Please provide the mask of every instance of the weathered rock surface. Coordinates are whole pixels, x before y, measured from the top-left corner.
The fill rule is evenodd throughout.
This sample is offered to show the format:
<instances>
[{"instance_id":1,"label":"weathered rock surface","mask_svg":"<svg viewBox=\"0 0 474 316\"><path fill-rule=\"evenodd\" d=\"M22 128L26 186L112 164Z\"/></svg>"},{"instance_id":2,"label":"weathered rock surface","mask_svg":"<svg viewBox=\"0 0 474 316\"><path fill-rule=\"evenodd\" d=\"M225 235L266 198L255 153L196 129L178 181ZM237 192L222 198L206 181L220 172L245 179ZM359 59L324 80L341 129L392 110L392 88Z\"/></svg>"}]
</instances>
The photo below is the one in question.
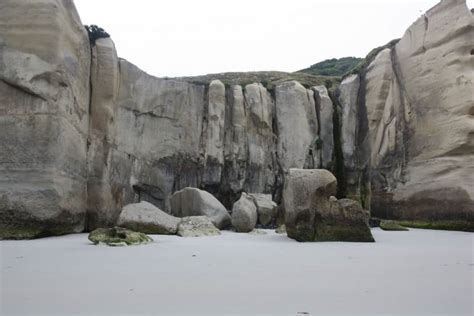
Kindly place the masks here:
<instances>
[{"instance_id":1,"label":"weathered rock surface","mask_svg":"<svg viewBox=\"0 0 474 316\"><path fill-rule=\"evenodd\" d=\"M315 228L315 241L340 241L363 242L374 242L369 225L369 212L361 207L360 203L354 200L348 199L340 199L338 200L334 197L330 197L328 209L325 204L318 206L318 213Z\"/></svg>"},{"instance_id":2,"label":"weathered rock surface","mask_svg":"<svg viewBox=\"0 0 474 316\"><path fill-rule=\"evenodd\" d=\"M257 208L254 202L254 199L249 195L243 192L239 200L234 203L232 210L232 225L237 232L248 232L252 231L255 227L257 223L258 216L257 212Z\"/></svg>"},{"instance_id":3,"label":"weathered rock surface","mask_svg":"<svg viewBox=\"0 0 474 316\"><path fill-rule=\"evenodd\" d=\"M314 91L318 119L319 137L316 144L316 151L320 156L319 160L321 164L317 167L330 170L333 169L334 161L334 128L333 124L334 106L332 101L325 86L316 86L311 89Z\"/></svg>"},{"instance_id":4,"label":"weathered rock surface","mask_svg":"<svg viewBox=\"0 0 474 316\"><path fill-rule=\"evenodd\" d=\"M320 169L291 169L285 179L285 184L283 192L283 197L285 212L285 225L289 237L301 241L314 241L315 237L315 225L318 203L322 201L329 203L329 197L335 194L337 190L337 179L328 171Z\"/></svg>"},{"instance_id":5,"label":"weathered rock surface","mask_svg":"<svg viewBox=\"0 0 474 316\"><path fill-rule=\"evenodd\" d=\"M215 226L220 229L226 228L230 223L230 215L224 206L211 194L205 191L195 188L189 188L189 187L176 192L172 195L170 200L171 204L171 214L178 217L196 216L203 215L209 217Z\"/></svg>"},{"instance_id":6,"label":"weathered rock surface","mask_svg":"<svg viewBox=\"0 0 474 316\"><path fill-rule=\"evenodd\" d=\"M86 185L87 174L86 159L89 112L90 52L88 36L71 1L47 0L29 2L10 0L2 0L0 4L0 217L0 238L33 237L83 231L85 222L87 194Z\"/></svg>"},{"instance_id":7,"label":"weathered rock surface","mask_svg":"<svg viewBox=\"0 0 474 316\"><path fill-rule=\"evenodd\" d=\"M473 117L474 57L472 50L474 42L474 18L463 0L443 0L413 24L396 46L381 51L369 66L365 78L365 97L369 127L372 198L372 211L375 217L416 220L463 220L474 221L474 121Z\"/></svg>"},{"instance_id":8,"label":"weathered rock surface","mask_svg":"<svg viewBox=\"0 0 474 316\"><path fill-rule=\"evenodd\" d=\"M291 169L286 179L283 195L286 215L286 228L288 237L301 241L349 241L370 242L374 241L368 226L369 215L368 211L363 210L358 202L348 199L337 200L333 195L337 191L336 179L330 172L320 169L311 170Z\"/></svg>"},{"instance_id":9,"label":"weathered rock surface","mask_svg":"<svg viewBox=\"0 0 474 316\"><path fill-rule=\"evenodd\" d=\"M316 147L318 128L318 123L314 96L314 92L305 88L299 83L295 81L289 81L276 86L275 90L277 121L279 134L278 141L278 146L279 162L284 170L291 168L313 168L319 166L319 158L316 154Z\"/></svg>"},{"instance_id":10,"label":"weathered rock surface","mask_svg":"<svg viewBox=\"0 0 474 316\"><path fill-rule=\"evenodd\" d=\"M275 222L277 209L277 204L272 201L272 195L268 194L249 193L248 195L252 198L256 207L257 207L258 221L259 225L268 226Z\"/></svg>"},{"instance_id":11,"label":"weathered rock surface","mask_svg":"<svg viewBox=\"0 0 474 316\"><path fill-rule=\"evenodd\" d=\"M153 239L143 233L139 232L135 232L121 227L113 227L111 228L99 228L94 230L89 234L88 239L92 242L97 245L120 246L126 246L144 244L148 243L153 242Z\"/></svg>"},{"instance_id":12,"label":"weathered rock surface","mask_svg":"<svg viewBox=\"0 0 474 316\"><path fill-rule=\"evenodd\" d=\"M88 169L87 186L88 190L87 203L88 229L93 229L97 227L109 226L116 221L123 204L121 197L122 191L114 178L114 173L121 172L117 170L112 170L114 149L116 145L116 135L115 122L116 104L119 88L120 77L119 62L113 41L109 38L100 38L95 41L91 48L92 63L91 68L91 92L89 130Z\"/></svg>"},{"instance_id":13,"label":"weathered rock surface","mask_svg":"<svg viewBox=\"0 0 474 316\"><path fill-rule=\"evenodd\" d=\"M209 217L205 216L191 216L182 218L179 224L178 229L178 235L182 237L194 237L211 236L220 235L220 230L214 225Z\"/></svg>"},{"instance_id":14,"label":"weathered rock surface","mask_svg":"<svg viewBox=\"0 0 474 316\"><path fill-rule=\"evenodd\" d=\"M117 226L123 227L132 230L148 234L176 234L178 229L178 225L182 219L170 215L164 212L157 207L147 202L143 201L142 202L128 205L123 208L117 222Z\"/></svg>"},{"instance_id":15,"label":"weathered rock surface","mask_svg":"<svg viewBox=\"0 0 474 316\"><path fill-rule=\"evenodd\" d=\"M337 90L330 93L316 81L288 81L302 76L296 75L267 82L254 74L247 74L244 80L229 80L230 73L217 76L205 82L188 78L170 79L152 77L125 60L119 59L111 38L102 38L90 43L71 0L45 0L30 2L3 0L0 4L0 205L0 238L27 238L114 226L124 205L146 200L168 213L172 212L170 198L173 193L187 187L201 188L211 193L229 209L243 191L269 194L280 204L284 180L290 168L325 168L338 173L340 195L356 199L378 217L413 220L474 221L474 139L472 94L474 77L472 48L474 28L473 16L463 0L443 0L412 25L398 44L388 45L373 55L359 74L345 78ZM226 213L213 221L220 227L230 224L230 216Z\"/></svg>"}]
</instances>

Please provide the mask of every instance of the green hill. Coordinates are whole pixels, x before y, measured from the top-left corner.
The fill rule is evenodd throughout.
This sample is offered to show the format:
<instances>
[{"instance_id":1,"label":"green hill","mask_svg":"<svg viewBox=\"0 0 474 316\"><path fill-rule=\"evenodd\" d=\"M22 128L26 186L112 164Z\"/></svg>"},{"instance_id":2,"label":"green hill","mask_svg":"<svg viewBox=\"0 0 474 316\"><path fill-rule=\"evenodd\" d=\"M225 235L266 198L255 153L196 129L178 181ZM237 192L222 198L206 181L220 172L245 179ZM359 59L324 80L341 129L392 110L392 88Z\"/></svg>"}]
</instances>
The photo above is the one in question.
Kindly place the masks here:
<instances>
[{"instance_id":1,"label":"green hill","mask_svg":"<svg viewBox=\"0 0 474 316\"><path fill-rule=\"evenodd\" d=\"M319 76L342 76L351 70L359 64L363 59L354 57L346 57L338 59L335 58L326 60L315 64L306 69L300 70L297 72L304 73Z\"/></svg>"}]
</instances>

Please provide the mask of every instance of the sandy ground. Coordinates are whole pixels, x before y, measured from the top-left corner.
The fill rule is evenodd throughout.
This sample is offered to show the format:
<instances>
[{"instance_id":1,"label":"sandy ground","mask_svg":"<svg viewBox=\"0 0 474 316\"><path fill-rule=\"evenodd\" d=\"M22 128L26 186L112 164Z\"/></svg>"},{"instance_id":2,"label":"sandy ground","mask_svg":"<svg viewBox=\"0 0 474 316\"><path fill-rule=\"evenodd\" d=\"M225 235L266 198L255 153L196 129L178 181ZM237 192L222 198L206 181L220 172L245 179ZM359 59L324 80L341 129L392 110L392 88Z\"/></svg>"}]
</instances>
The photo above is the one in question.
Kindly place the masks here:
<instances>
[{"instance_id":1,"label":"sandy ground","mask_svg":"<svg viewBox=\"0 0 474 316\"><path fill-rule=\"evenodd\" d=\"M327 242L323 243L299 243L270 231L265 235L254 235L225 232L220 237L182 238L175 236L154 236L155 242L149 245L115 248L91 245L86 234L80 234L29 241L1 241L1 315L279 315L473 315L474 235L469 233L421 230L412 230L408 232L385 232L374 228L375 244Z\"/></svg>"}]
</instances>

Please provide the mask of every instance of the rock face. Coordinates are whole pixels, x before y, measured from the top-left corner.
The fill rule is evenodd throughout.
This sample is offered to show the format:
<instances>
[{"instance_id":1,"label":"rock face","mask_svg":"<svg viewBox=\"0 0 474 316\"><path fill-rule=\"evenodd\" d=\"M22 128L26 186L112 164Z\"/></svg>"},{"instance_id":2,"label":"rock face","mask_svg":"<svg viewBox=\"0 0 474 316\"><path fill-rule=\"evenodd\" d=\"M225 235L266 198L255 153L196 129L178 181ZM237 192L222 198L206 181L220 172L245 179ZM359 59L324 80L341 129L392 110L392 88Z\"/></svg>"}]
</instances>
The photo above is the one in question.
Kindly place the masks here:
<instances>
[{"instance_id":1,"label":"rock face","mask_svg":"<svg viewBox=\"0 0 474 316\"><path fill-rule=\"evenodd\" d=\"M211 236L220 235L220 231L212 222L209 217L205 216L191 216L189 217L184 217L179 224L178 229L178 235L182 237L196 237Z\"/></svg>"},{"instance_id":2,"label":"rock face","mask_svg":"<svg viewBox=\"0 0 474 316\"><path fill-rule=\"evenodd\" d=\"M237 232L249 232L253 230L256 226L258 217L257 212L257 208L252 197L245 193L243 193L238 201L234 203L232 210L232 225Z\"/></svg>"},{"instance_id":3,"label":"rock face","mask_svg":"<svg viewBox=\"0 0 474 316\"><path fill-rule=\"evenodd\" d=\"M345 78L336 91L291 80L231 80L225 75L203 83L184 78L169 79L152 77L118 56L111 38L101 38L90 42L71 0L40 0L32 2L2 0L0 4L0 225L0 238L26 238L114 226L124 205L146 201L172 214L171 195L187 187L201 188L212 194L229 209L243 192L271 194L274 201L281 203L283 185L290 168L325 168L338 174L340 196L356 199L378 217L411 220L449 220L474 221L474 199L473 58L473 16L463 0L443 0L411 26L401 40L371 55L359 73ZM220 229L230 223L230 216L221 209L211 217ZM204 214L195 210L187 215Z\"/></svg>"},{"instance_id":4,"label":"rock face","mask_svg":"<svg viewBox=\"0 0 474 316\"><path fill-rule=\"evenodd\" d=\"M371 195L371 212L377 217L397 219L437 221L442 220L459 220L474 221L474 131L473 106L474 58L472 47L474 40L474 18L463 0L443 0L413 24L398 43L379 52L360 76L361 80L359 100L364 100L358 108L355 97L347 98L348 108L360 109L356 128L359 132L356 138L356 147L365 148L359 153L355 168L359 170L359 183L364 182L362 169L370 169ZM346 122L346 129L353 129L353 122ZM348 77L345 82L352 80L354 86L357 79ZM340 89L350 90L347 82L345 89L342 84Z\"/></svg>"},{"instance_id":5,"label":"rock face","mask_svg":"<svg viewBox=\"0 0 474 316\"><path fill-rule=\"evenodd\" d=\"M165 213L155 206L147 202L143 201L135 204L130 204L124 207L121 212L117 222L117 226L148 234L176 234L178 229L178 224L180 223L180 219Z\"/></svg>"},{"instance_id":6,"label":"rock face","mask_svg":"<svg viewBox=\"0 0 474 316\"><path fill-rule=\"evenodd\" d=\"M89 118L90 48L87 34L80 20L72 1L48 0L29 2L10 0L2 0L0 4L0 216L0 238L25 238L82 231L85 225L87 196L86 184L87 174L87 141Z\"/></svg>"},{"instance_id":7,"label":"rock face","mask_svg":"<svg viewBox=\"0 0 474 316\"><path fill-rule=\"evenodd\" d=\"M285 182L284 195L284 202L286 214L286 228L288 237L301 241L347 241L370 242L374 241L368 226L369 213L361 208L358 202L348 199L337 200L333 195L337 191L336 178L328 171L319 169L313 170L291 169Z\"/></svg>"},{"instance_id":8,"label":"rock face","mask_svg":"<svg viewBox=\"0 0 474 316\"><path fill-rule=\"evenodd\" d=\"M252 198L257 209L258 219L258 223L263 226L268 226L275 222L277 209L277 204L272 201L272 196L269 194L265 194L251 193L247 194Z\"/></svg>"},{"instance_id":9,"label":"rock face","mask_svg":"<svg viewBox=\"0 0 474 316\"><path fill-rule=\"evenodd\" d=\"M207 192L196 188L186 188L182 190L174 193L171 198L171 212L174 216L181 217L205 215L210 218L213 224L220 229L226 228L230 223L230 217L226 209L214 196Z\"/></svg>"},{"instance_id":10,"label":"rock face","mask_svg":"<svg viewBox=\"0 0 474 316\"><path fill-rule=\"evenodd\" d=\"M87 189L88 187L87 212L89 229L109 225L117 220L118 212L109 211L122 209L123 204L120 187L114 179L120 171L110 169L117 154L116 147L115 106L118 93L120 80L119 63L114 44L110 38L99 38L91 48L92 63L91 68L91 89L89 135Z\"/></svg>"},{"instance_id":11,"label":"rock face","mask_svg":"<svg viewBox=\"0 0 474 316\"><path fill-rule=\"evenodd\" d=\"M334 157L334 128L333 124L334 106L332 101L325 86L316 86L312 88L314 92L316 109L318 116L318 120L319 136L316 145L316 151L319 155L320 167L329 170L333 169Z\"/></svg>"},{"instance_id":12,"label":"rock face","mask_svg":"<svg viewBox=\"0 0 474 316\"><path fill-rule=\"evenodd\" d=\"M295 81L291 81L277 85L275 89L278 130L280 133L278 140L278 151L281 165L284 170L291 168L302 168L306 167L313 168L319 165L319 160L316 154L316 138L318 129L318 125L313 91L305 89L301 84Z\"/></svg>"}]
</instances>

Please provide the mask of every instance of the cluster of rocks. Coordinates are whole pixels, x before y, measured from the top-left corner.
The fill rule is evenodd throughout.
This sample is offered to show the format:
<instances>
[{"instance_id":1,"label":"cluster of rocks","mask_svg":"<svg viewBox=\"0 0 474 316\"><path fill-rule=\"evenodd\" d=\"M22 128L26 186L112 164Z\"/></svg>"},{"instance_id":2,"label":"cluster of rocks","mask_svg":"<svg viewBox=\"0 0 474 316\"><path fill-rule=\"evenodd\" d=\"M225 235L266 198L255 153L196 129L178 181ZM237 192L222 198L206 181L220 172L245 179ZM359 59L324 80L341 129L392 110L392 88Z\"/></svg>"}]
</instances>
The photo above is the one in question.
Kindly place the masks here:
<instances>
[{"instance_id":1,"label":"cluster of rocks","mask_svg":"<svg viewBox=\"0 0 474 316\"><path fill-rule=\"evenodd\" d=\"M285 182L283 197L285 212L285 224L288 237L301 241L339 241L374 242L369 226L369 212L361 207L359 202L348 199L338 199L334 197L337 189L337 180L328 170L316 170L290 169Z\"/></svg>"},{"instance_id":2,"label":"cluster of rocks","mask_svg":"<svg viewBox=\"0 0 474 316\"><path fill-rule=\"evenodd\" d=\"M224 206L211 194L200 189L188 187L173 194L171 198L171 215L148 202L144 201L126 206L121 212L117 222L117 226L144 234L164 234L171 235L176 234L183 237L194 237L220 235L220 229L226 229L231 225L235 232L261 234L260 230L255 229L257 225L267 226L276 222L277 204L273 202L270 195L241 193L240 198L232 205L231 216ZM286 232L289 237L299 241L345 241L374 242L369 226L369 212L363 209L357 201L346 199L339 200L334 197L337 187L336 178L328 171L321 169L290 169L286 179L283 193L285 216L285 225L277 229L278 234ZM92 232L91 236L99 235L112 238L112 244L115 245L117 236L116 228L111 228L108 236L102 228ZM96 239L90 239L97 243Z\"/></svg>"},{"instance_id":3,"label":"cluster of rocks","mask_svg":"<svg viewBox=\"0 0 474 316\"><path fill-rule=\"evenodd\" d=\"M256 227L258 220L263 225L269 225L274 221L276 205L271 199L271 195L242 193L241 198L233 204L232 217L223 205L211 193L195 188L188 187L174 193L171 198L171 214L166 213L156 206L146 201L130 204L123 208L116 223L117 227L145 234L151 234L178 235L184 237L194 237L220 235L220 229L230 228L231 223L236 232L251 232ZM93 231L90 236L100 236L116 238L115 228L110 228L110 235L104 234L106 228L100 228ZM92 237L91 241L96 242L97 237ZM117 243L112 240L112 244Z\"/></svg>"},{"instance_id":4,"label":"cluster of rocks","mask_svg":"<svg viewBox=\"0 0 474 316\"><path fill-rule=\"evenodd\" d=\"M193 237L219 235L221 229L227 228L230 224L230 216L225 208L214 196L207 192L196 188L186 188L173 194L172 199L172 203L171 214L166 213L156 206L148 202L143 201L125 206L121 212L117 222L117 226L148 234L157 234L172 235L176 234L183 237Z\"/></svg>"}]
</instances>

